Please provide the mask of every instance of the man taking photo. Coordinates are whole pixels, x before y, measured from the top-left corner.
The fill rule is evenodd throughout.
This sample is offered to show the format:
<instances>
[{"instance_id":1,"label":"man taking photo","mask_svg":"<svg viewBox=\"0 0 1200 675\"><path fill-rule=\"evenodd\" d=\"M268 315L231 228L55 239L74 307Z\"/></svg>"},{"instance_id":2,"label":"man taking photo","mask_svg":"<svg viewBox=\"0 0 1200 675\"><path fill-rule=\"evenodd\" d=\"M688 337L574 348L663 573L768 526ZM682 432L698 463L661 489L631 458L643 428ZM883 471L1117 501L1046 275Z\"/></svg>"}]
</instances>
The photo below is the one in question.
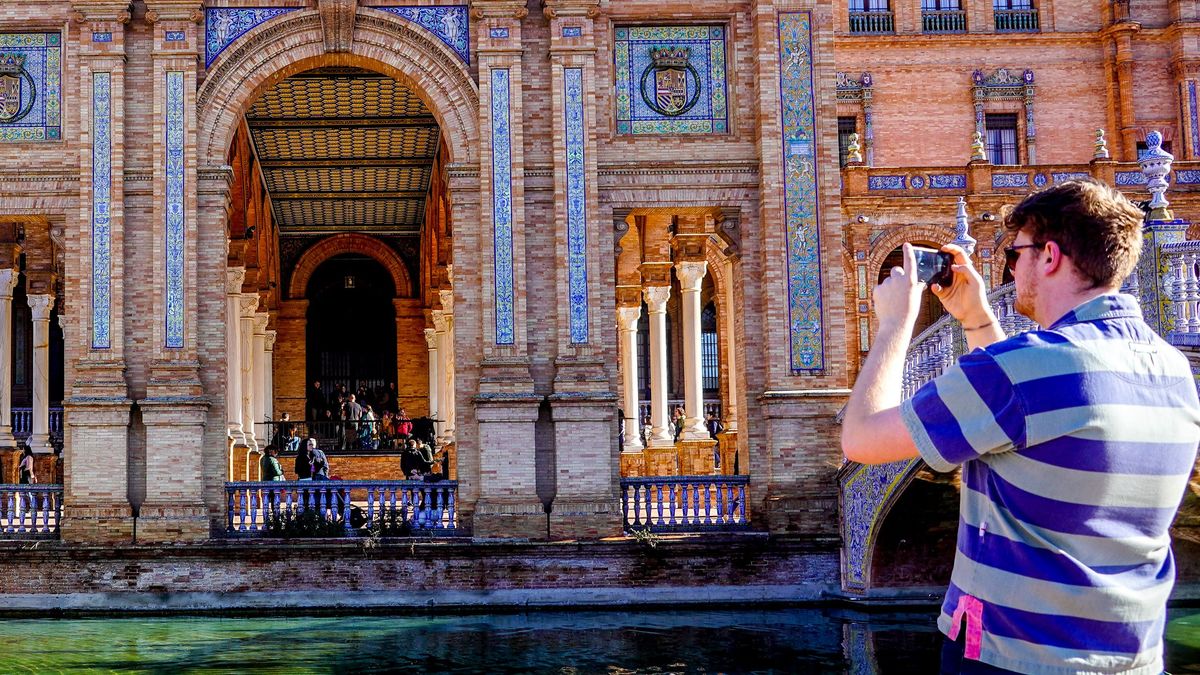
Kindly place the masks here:
<instances>
[{"instance_id":1,"label":"man taking photo","mask_svg":"<svg viewBox=\"0 0 1200 675\"><path fill-rule=\"evenodd\" d=\"M953 284L930 289L962 325L971 351L908 400L901 400L901 375L924 284L916 281L914 251L905 243L904 260L874 291L879 332L846 406L842 442L846 459L871 465L920 457L938 472L963 467L959 532L953 573L937 624L946 637L942 655L943 673L1161 673L1166 604L1175 576L1168 531L1194 465L1200 434L1200 405L1188 360L1143 322L1138 300L1118 290L1137 263L1142 243L1142 212L1112 188L1092 180L1065 182L1029 196L1006 216L1005 227L1016 235L1005 256L1016 285L1016 309L1043 328L1006 339L987 301L981 278L960 247L943 247L955 257Z\"/></svg>"}]
</instances>

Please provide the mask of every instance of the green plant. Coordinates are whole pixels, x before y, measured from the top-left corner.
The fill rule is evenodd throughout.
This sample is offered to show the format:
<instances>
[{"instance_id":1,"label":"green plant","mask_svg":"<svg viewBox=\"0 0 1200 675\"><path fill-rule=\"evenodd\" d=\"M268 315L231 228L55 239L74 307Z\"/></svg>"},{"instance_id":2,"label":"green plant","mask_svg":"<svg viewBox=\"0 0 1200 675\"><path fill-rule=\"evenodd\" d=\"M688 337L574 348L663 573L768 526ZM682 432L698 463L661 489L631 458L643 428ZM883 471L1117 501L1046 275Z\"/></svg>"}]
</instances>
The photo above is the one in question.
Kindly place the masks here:
<instances>
[{"instance_id":1,"label":"green plant","mask_svg":"<svg viewBox=\"0 0 1200 675\"><path fill-rule=\"evenodd\" d=\"M310 509L301 509L297 510L284 510L273 513L267 518L266 529L269 535L286 539L299 538L333 538L346 536L343 524L327 517L319 511Z\"/></svg>"},{"instance_id":2,"label":"green plant","mask_svg":"<svg viewBox=\"0 0 1200 675\"><path fill-rule=\"evenodd\" d=\"M652 532L648 527L644 529L630 529L630 534L636 542L651 549L656 548L661 539L657 533Z\"/></svg>"}]
</instances>

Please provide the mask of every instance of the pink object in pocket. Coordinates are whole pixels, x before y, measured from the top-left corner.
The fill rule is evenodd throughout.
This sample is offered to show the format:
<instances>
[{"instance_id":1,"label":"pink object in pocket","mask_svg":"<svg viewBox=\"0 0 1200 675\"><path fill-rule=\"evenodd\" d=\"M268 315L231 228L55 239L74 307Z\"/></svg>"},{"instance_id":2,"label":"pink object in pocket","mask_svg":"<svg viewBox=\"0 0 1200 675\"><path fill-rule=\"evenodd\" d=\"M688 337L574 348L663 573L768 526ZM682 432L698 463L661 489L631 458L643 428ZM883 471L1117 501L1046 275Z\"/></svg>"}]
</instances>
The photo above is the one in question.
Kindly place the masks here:
<instances>
[{"instance_id":1,"label":"pink object in pocket","mask_svg":"<svg viewBox=\"0 0 1200 675\"><path fill-rule=\"evenodd\" d=\"M949 636L951 640L957 640L964 614L966 618L966 631L964 651L964 658L978 660L980 656L982 636L982 615L983 605L981 600L972 596L964 594L960 598L952 616L952 624Z\"/></svg>"}]
</instances>

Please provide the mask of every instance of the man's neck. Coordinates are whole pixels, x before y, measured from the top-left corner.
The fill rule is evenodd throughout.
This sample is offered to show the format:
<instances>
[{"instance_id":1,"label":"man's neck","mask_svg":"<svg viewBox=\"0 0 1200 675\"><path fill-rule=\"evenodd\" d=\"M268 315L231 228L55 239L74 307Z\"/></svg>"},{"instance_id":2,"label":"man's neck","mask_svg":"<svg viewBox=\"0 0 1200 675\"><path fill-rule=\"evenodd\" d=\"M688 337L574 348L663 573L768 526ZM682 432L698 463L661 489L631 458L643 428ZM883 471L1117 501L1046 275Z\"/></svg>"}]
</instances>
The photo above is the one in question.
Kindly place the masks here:
<instances>
[{"instance_id":1,"label":"man's neck","mask_svg":"<svg viewBox=\"0 0 1200 675\"><path fill-rule=\"evenodd\" d=\"M1046 307L1039 310L1039 317L1034 320L1042 327L1047 328L1055 324L1065 315L1076 308L1098 297L1119 292L1119 286L1104 286L1091 288L1065 293L1051 291L1043 294ZM1043 316L1047 320L1042 320Z\"/></svg>"}]
</instances>

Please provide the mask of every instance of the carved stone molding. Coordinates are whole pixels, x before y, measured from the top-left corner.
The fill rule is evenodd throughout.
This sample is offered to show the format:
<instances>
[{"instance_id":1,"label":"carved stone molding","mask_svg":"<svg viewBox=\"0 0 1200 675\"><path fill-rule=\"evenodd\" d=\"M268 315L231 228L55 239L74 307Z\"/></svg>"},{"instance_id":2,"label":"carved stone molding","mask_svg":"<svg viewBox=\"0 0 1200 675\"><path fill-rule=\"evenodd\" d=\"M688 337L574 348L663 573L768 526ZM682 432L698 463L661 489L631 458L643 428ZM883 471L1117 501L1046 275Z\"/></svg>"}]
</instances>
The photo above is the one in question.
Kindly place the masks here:
<instances>
[{"instance_id":1,"label":"carved stone molding","mask_svg":"<svg viewBox=\"0 0 1200 675\"><path fill-rule=\"evenodd\" d=\"M740 255L741 249L740 207L721 207L715 219L716 227L716 234L727 247L723 252L728 256Z\"/></svg>"},{"instance_id":2,"label":"carved stone molding","mask_svg":"<svg viewBox=\"0 0 1200 675\"><path fill-rule=\"evenodd\" d=\"M72 19L77 23L104 22L115 22L121 24L127 24L131 19L130 7L132 3L128 0L72 0L71 6L72 10Z\"/></svg>"},{"instance_id":3,"label":"carved stone molding","mask_svg":"<svg viewBox=\"0 0 1200 675\"><path fill-rule=\"evenodd\" d=\"M641 309L640 304L632 306L621 306L617 308L618 322L621 331L637 331L637 322L641 315Z\"/></svg>"},{"instance_id":4,"label":"carved stone molding","mask_svg":"<svg viewBox=\"0 0 1200 675\"><path fill-rule=\"evenodd\" d=\"M200 23L204 18L202 2L198 0L146 0L147 11L144 16L145 22L152 25L159 22L168 21L192 23Z\"/></svg>"},{"instance_id":5,"label":"carved stone molding","mask_svg":"<svg viewBox=\"0 0 1200 675\"><path fill-rule=\"evenodd\" d=\"M496 18L522 20L529 14L525 0L474 0L471 4L471 17L478 19Z\"/></svg>"},{"instance_id":6,"label":"carved stone molding","mask_svg":"<svg viewBox=\"0 0 1200 675\"><path fill-rule=\"evenodd\" d=\"M437 331L433 328L425 328L423 331L428 350L433 351L437 349Z\"/></svg>"},{"instance_id":7,"label":"carved stone molding","mask_svg":"<svg viewBox=\"0 0 1200 675\"><path fill-rule=\"evenodd\" d=\"M543 13L545 17L552 20L556 18L567 17L585 17L589 19L595 19L601 15L600 0L543 0Z\"/></svg>"},{"instance_id":8,"label":"carved stone molding","mask_svg":"<svg viewBox=\"0 0 1200 675\"><path fill-rule=\"evenodd\" d=\"M349 52L351 49L356 18L357 0L318 0L318 8L321 18L326 52L334 53Z\"/></svg>"},{"instance_id":9,"label":"carved stone molding","mask_svg":"<svg viewBox=\"0 0 1200 675\"><path fill-rule=\"evenodd\" d=\"M648 286L643 289L643 293L649 314L662 313L666 311L666 304L670 296L671 286Z\"/></svg>"},{"instance_id":10,"label":"carved stone molding","mask_svg":"<svg viewBox=\"0 0 1200 675\"><path fill-rule=\"evenodd\" d=\"M675 265L676 274L678 278L682 290L687 291L699 291L704 277L707 271L707 261L681 261Z\"/></svg>"},{"instance_id":11,"label":"carved stone molding","mask_svg":"<svg viewBox=\"0 0 1200 675\"><path fill-rule=\"evenodd\" d=\"M239 294L244 283L246 272L245 267L227 267L227 281L226 290L227 294Z\"/></svg>"},{"instance_id":12,"label":"carved stone molding","mask_svg":"<svg viewBox=\"0 0 1200 675\"><path fill-rule=\"evenodd\" d=\"M613 242L615 255L620 255L622 251L620 241L629 230L629 224L627 219L632 210L629 208L614 208L612 212L614 232L614 237Z\"/></svg>"}]
</instances>

